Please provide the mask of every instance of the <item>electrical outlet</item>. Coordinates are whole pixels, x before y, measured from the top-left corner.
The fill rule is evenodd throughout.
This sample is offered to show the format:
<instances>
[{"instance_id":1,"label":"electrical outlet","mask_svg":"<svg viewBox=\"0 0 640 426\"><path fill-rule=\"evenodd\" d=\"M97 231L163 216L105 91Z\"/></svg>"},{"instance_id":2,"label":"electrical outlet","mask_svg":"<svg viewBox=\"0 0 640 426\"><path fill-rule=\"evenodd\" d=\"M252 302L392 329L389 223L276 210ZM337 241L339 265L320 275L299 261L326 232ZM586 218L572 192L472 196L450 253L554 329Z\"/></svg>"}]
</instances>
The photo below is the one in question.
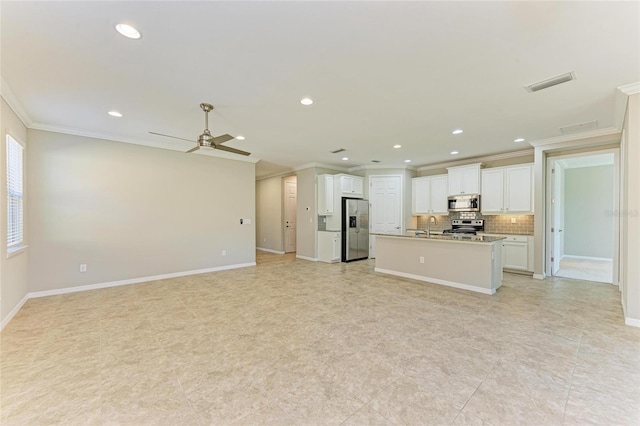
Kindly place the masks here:
<instances>
[{"instance_id":1,"label":"electrical outlet","mask_svg":"<svg viewBox=\"0 0 640 426\"><path fill-rule=\"evenodd\" d=\"M222 256L226 256L227 255L227 251L223 249L222 252Z\"/></svg>"},{"instance_id":2,"label":"electrical outlet","mask_svg":"<svg viewBox=\"0 0 640 426\"><path fill-rule=\"evenodd\" d=\"M512 218L511 219L511 224L515 224L516 222L516 218L514 217Z\"/></svg>"},{"instance_id":3,"label":"electrical outlet","mask_svg":"<svg viewBox=\"0 0 640 426\"><path fill-rule=\"evenodd\" d=\"M79 268L80 272L87 272L87 264L80 264Z\"/></svg>"},{"instance_id":4,"label":"electrical outlet","mask_svg":"<svg viewBox=\"0 0 640 426\"><path fill-rule=\"evenodd\" d=\"M267 241L266 236L264 239L263 237L263 242L266 242Z\"/></svg>"},{"instance_id":5,"label":"electrical outlet","mask_svg":"<svg viewBox=\"0 0 640 426\"><path fill-rule=\"evenodd\" d=\"M422 264L424 264L425 260L426 259L422 256L419 257L419 262Z\"/></svg>"}]
</instances>

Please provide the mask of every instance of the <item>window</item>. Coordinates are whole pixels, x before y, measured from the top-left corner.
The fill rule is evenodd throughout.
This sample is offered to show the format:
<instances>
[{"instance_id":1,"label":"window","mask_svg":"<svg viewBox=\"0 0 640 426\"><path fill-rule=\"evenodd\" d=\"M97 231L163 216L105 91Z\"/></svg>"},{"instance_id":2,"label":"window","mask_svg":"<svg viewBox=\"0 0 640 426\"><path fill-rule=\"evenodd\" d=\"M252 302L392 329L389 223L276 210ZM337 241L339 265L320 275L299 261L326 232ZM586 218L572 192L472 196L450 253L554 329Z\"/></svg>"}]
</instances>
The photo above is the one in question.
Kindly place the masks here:
<instances>
[{"instance_id":1,"label":"window","mask_svg":"<svg viewBox=\"0 0 640 426\"><path fill-rule=\"evenodd\" d=\"M7 135L7 145L6 143L7 159L7 245L8 249L17 248L23 244L23 149L22 145L9 135Z\"/></svg>"}]
</instances>

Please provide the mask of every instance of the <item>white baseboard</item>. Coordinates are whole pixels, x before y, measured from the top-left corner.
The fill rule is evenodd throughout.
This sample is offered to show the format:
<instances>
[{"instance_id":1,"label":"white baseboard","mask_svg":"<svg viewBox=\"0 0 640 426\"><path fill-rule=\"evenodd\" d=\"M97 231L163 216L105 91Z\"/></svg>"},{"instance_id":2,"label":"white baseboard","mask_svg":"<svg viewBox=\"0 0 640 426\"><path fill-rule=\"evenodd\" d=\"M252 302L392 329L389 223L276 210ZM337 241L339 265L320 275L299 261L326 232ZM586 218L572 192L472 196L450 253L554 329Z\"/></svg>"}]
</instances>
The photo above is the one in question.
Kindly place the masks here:
<instances>
[{"instance_id":1,"label":"white baseboard","mask_svg":"<svg viewBox=\"0 0 640 426\"><path fill-rule=\"evenodd\" d=\"M296 258L299 259L315 262L319 261L318 260L318 258L314 258L300 255L296 255Z\"/></svg>"},{"instance_id":2,"label":"white baseboard","mask_svg":"<svg viewBox=\"0 0 640 426\"><path fill-rule=\"evenodd\" d=\"M95 284L42 291L29 293L27 298L35 298L92 290L119 286L166 279L213 272L246 267L255 266L256 262L228 265L217 267L173 273L143 277L132 279L115 281Z\"/></svg>"},{"instance_id":3,"label":"white baseboard","mask_svg":"<svg viewBox=\"0 0 640 426\"><path fill-rule=\"evenodd\" d=\"M285 254L285 252L284 251L280 251L264 248L260 247L256 247L256 250L272 253L279 254Z\"/></svg>"},{"instance_id":4,"label":"white baseboard","mask_svg":"<svg viewBox=\"0 0 640 426\"><path fill-rule=\"evenodd\" d=\"M592 257L587 256L569 255L564 254L566 255L562 256L561 260L566 259L574 259L585 260L606 261L612 261L612 258Z\"/></svg>"},{"instance_id":5,"label":"white baseboard","mask_svg":"<svg viewBox=\"0 0 640 426\"><path fill-rule=\"evenodd\" d=\"M533 278L539 280L543 280L545 279L545 275L543 274L533 274Z\"/></svg>"},{"instance_id":6,"label":"white baseboard","mask_svg":"<svg viewBox=\"0 0 640 426\"><path fill-rule=\"evenodd\" d=\"M471 291L487 294L491 295L495 293L495 289L490 289L444 280L427 277L401 272L386 269L378 268L374 268L375 272L378 272L401 277L413 279L426 282L433 283L456 288Z\"/></svg>"},{"instance_id":7,"label":"white baseboard","mask_svg":"<svg viewBox=\"0 0 640 426\"><path fill-rule=\"evenodd\" d=\"M636 319L627 317L625 317L625 324L629 326L638 327L640 327L640 319Z\"/></svg>"},{"instance_id":8,"label":"white baseboard","mask_svg":"<svg viewBox=\"0 0 640 426\"><path fill-rule=\"evenodd\" d=\"M18 312L21 308L27 301L29 299L29 295L28 294L23 297L23 298L9 313L2 321L0 324L0 331L9 323Z\"/></svg>"}]
</instances>

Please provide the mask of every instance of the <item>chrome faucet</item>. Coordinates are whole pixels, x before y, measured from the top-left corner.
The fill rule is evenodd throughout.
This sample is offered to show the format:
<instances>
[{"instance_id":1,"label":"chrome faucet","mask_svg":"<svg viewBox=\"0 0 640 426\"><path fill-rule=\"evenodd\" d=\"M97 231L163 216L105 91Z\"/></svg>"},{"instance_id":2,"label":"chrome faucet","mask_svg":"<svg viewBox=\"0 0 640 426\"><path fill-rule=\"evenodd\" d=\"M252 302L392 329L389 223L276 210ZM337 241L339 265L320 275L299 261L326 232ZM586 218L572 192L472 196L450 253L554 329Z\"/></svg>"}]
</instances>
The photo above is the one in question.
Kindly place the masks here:
<instances>
[{"instance_id":1,"label":"chrome faucet","mask_svg":"<svg viewBox=\"0 0 640 426\"><path fill-rule=\"evenodd\" d=\"M427 219L427 225L426 236L429 237L430 237L430 227L433 219L433 223L437 225L437 218L434 216L429 216Z\"/></svg>"}]
</instances>

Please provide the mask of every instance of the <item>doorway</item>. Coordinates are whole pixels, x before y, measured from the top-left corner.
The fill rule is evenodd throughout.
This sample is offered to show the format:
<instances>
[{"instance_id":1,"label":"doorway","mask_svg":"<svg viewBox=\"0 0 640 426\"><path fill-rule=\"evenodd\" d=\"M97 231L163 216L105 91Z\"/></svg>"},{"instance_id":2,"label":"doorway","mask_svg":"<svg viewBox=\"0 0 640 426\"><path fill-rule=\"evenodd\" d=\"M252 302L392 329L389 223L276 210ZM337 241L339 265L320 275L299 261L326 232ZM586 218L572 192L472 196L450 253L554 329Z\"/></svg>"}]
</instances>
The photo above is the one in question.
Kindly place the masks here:
<instances>
[{"instance_id":1,"label":"doorway","mask_svg":"<svg viewBox=\"0 0 640 426\"><path fill-rule=\"evenodd\" d=\"M618 181L617 150L604 151L554 157L548 157L547 172L548 192L547 214L549 219L547 228L547 274L553 276L613 284L617 284L618 278L617 272L619 239L617 233L618 226L614 213L617 209L618 191Z\"/></svg>"},{"instance_id":2,"label":"doorway","mask_svg":"<svg viewBox=\"0 0 640 426\"><path fill-rule=\"evenodd\" d=\"M370 190L369 189L370 214L370 234L380 233L383 234L402 235L402 176L398 175L369 176ZM375 258L375 236L370 235L369 258Z\"/></svg>"},{"instance_id":3,"label":"doorway","mask_svg":"<svg viewBox=\"0 0 640 426\"><path fill-rule=\"evenodd\" d=\"M297 204L297 176L291 176L283 179L284 188L283 192L284 218L283 237L285 253L291 253L296 252L296 226Z\"/></svg>"}]
</instances>

